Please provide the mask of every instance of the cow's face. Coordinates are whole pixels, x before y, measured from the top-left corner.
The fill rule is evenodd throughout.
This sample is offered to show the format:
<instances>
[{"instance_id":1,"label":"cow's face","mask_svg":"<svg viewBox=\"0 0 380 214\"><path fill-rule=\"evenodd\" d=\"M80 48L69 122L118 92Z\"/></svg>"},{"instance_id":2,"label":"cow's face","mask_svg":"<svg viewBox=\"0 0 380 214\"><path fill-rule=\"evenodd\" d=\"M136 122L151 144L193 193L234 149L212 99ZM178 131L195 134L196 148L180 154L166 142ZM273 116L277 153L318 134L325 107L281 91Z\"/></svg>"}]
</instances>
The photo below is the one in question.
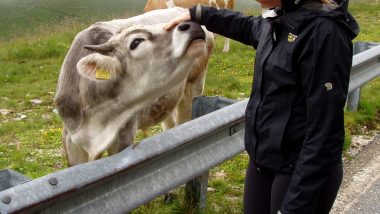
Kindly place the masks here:
<instances>
[{"instance_id":1,"label":"cow's face","mask_svg":"<svg viewBox=\"0 0 380 214\"><path fill-rule=\"evenodd\" d=\"M86 46L86 48L95 52L81 59L77 64L78 72L84 77L102 84L94 84L111 91L115 88L114 97L104 99L95 105L89 105L83 111L83 117L79 127L74 130L69 130L71 142L79 146L86 151L91 161L103 153L112 143L117 136L120 129L140 110L185 80L197 58L207 54L205 38L205 33L199 25L193 22L187 22L179 25L173 30L168 32L163 29L163 25L138 26L130 27L115 35L105 44L93 46Z\"/></svg>"},{"instance_id":2,"label":"cow's face","mask_svg":"<svg viewBox=\"0 0 380 214\"><path fill-rule=\"evenodd\" d=\"M136 26L130 27L111 37L107 43L100 45L86 46L87 49L97 52L89 55L80 60L77 67L80 74L92 80L97 81L117 80L122 81L125 86L138 90L147 88L153 91L163 88L171 87L185 79L191 69L189 69L196 58L206 53L205 33L199 25L193 22L186 22L179 25L173 30L169 32L165 31L162 24L145 26Z\"/></svg>"}]
</instances>

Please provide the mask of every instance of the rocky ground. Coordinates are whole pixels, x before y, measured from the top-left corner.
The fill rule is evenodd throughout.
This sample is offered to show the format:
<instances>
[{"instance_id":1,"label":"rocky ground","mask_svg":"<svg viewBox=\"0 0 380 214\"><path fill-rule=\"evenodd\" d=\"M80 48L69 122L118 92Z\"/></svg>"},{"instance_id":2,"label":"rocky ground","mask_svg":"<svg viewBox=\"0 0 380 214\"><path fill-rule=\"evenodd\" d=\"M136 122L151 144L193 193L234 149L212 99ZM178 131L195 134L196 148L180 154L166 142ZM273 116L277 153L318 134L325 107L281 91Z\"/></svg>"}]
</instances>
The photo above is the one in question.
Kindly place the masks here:
<instances>
[{"instance_id":1,"label":"rocky ground","mask_svg":"<svg viewBox=\"0 0 380 214\"><path fill-rule=\"evenodd\" d=\"M380 205L379 201L380 193L380 132L375 132L368 136L353 136L352 141L352 145L348 154L344 161L344 176L342 185L331 213L336 214L380 214Z\"/></svg>"}]
</instances>

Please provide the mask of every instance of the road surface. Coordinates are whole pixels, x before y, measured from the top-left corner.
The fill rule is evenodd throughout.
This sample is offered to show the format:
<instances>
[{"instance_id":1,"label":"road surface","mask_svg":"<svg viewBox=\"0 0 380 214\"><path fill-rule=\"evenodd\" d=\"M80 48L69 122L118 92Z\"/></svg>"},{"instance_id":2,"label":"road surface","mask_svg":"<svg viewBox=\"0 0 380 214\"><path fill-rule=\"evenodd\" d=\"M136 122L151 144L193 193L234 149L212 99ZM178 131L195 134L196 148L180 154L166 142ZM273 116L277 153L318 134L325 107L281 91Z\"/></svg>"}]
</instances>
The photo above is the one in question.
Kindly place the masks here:
<instances>
[{"instance_id":1,"label":"road surface","mask_svg":"<svg viewBox=\"0 0 380 214\"><path fill-rule=\"evenodd\" d=\"M331 212L333 214L380 214L380 135L378 134L373 141L364 147L360 153L355 156L353 160L346 162L344 166L344 176L342 185L337 198L334 204L334 206Z\"/></svg>"}]
</instances>

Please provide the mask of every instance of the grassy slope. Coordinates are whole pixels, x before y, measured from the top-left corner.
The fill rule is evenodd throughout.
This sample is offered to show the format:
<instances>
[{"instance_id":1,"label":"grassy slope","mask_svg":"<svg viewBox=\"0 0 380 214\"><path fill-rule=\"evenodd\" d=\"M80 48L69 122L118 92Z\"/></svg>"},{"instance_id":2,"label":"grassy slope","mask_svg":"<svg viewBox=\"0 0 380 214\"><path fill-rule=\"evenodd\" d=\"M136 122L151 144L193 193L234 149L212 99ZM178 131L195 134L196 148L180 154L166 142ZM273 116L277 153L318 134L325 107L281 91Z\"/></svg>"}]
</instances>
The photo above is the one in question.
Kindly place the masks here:
<instances>
[{"instance_id":1,"label":"grassy slope","mask_svg":"<svg viewBox=\"0 0 380 214\"><path fill-rule=\"evenodd\" d=\"M33 0L0 0L0 37L8 39L9 38L25 35L25 32L30 33L40 32L41 24L43 29L45 28L69 19L74 19L83 23L84 22L88 23L100 20L106 20L112 17L125 17L128 15L142 12L145 2L140 0L85 0Z\"/></svg>"},{"instance_id":2,"label":"grassy slope","mask_svg":"<svg viewBox=\"0 0 380 214\"><path fill-rule=\"evenodd\" d=\"M75 20L84 23L90 23L101 20L107 20L113 17L121 18L140 13L142 12L146 1L138 0L60 0L0 0L0 40L5 39L14 38L25 35L25 33L38 33L42 30L67 20ZM252 4L252 0L239 0L236 5L236 8L246 10L257 6L256 4Z\"/></svg>"},{"instance_id":3,"label":"grassy slope","mask_svg":"<svg viewBox=\"0 0 380 214\"><path fill-rule=\"evenodd\" d=\"M8 109L12 112L7 115L0 115L0 168L11 168L33 178L39 177L66 167L64 155L60 143L61 120L53 111L54 107L53 98L60 66L75 34L86 26L82 22L70 19L63 24L53 28L38 30L38 34L26 36L6 42L0 42L0 109ZM210 62L205 91L205 95L220 95L236 99L240 99L248 96L252 79L252 68L254 53L253 49L235 42L231 43L231 51L228 55L221 53L223 40L218 36L217 44ZM242 205L242 194L244 175L247 159L246 154L242 154L212 170L209 186L216 190L208 194L208 213L241 213ZM358 112L352 113L346 111L346 124L348 135L361 133L363 126L379 130L380 118L380 98L378 94L380 87L380 80L378 79L366 85L362 92L362 101ZM362 28L362 33L355 41L371 41L380 42L380 13L380 6L370 3L350 6L352 13L357 17ZM181 196L169 205L163 205L160 198L134 211L134 213L185 213L182 198L183 191L180 187L176 192ZM31 99L40 99L44 102L39 105L32 104ZM14 120L25 114L27 118L19 121ZM155 127L152 132L160 131Z\"/></svg>"}]
</instances>

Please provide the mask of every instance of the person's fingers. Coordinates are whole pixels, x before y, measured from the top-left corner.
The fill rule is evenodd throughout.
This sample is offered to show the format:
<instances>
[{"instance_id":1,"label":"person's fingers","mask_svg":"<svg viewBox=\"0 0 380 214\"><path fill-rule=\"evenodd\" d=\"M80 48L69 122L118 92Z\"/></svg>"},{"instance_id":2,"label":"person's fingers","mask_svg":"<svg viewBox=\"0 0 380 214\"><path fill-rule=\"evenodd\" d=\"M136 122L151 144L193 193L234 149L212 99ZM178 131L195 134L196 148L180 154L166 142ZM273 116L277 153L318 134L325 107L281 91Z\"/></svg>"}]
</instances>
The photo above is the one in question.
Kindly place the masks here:
<instances>
[{"instance_id":1,"label":"person's fingers","mask_svg":"<svg viewBox=\"0 0 380 214\"><path fill-rule=\"evenodd\" d=\"M172 29L175 26L182 22L191 20L190 12L188 11L186 12L180 16L167 23L164 27L164 29L168 31Z\"/></svg>"},{"instance_id":2,"label":"person's fingers","mask_svg":"<svg viewBox=\"0 0 380 214\"><path fill-rule=\"evenodd\" d=\"M177 20L173 20L169 22L164 26L164 30L169 31L176 25L180 22L177 22Z\"/></svg>"},{"instance_id":3,"label":"person's fingers","mask_svg":"<svg viewBox=\"0 0 380 214\"><path fill-rule=\"evenodd\" d=\"M164 28L166 31L170 31L172 28L180 23L185 19L181 16L181 17L176 18L169 22Z\"/></svg>"}]
</instances>

